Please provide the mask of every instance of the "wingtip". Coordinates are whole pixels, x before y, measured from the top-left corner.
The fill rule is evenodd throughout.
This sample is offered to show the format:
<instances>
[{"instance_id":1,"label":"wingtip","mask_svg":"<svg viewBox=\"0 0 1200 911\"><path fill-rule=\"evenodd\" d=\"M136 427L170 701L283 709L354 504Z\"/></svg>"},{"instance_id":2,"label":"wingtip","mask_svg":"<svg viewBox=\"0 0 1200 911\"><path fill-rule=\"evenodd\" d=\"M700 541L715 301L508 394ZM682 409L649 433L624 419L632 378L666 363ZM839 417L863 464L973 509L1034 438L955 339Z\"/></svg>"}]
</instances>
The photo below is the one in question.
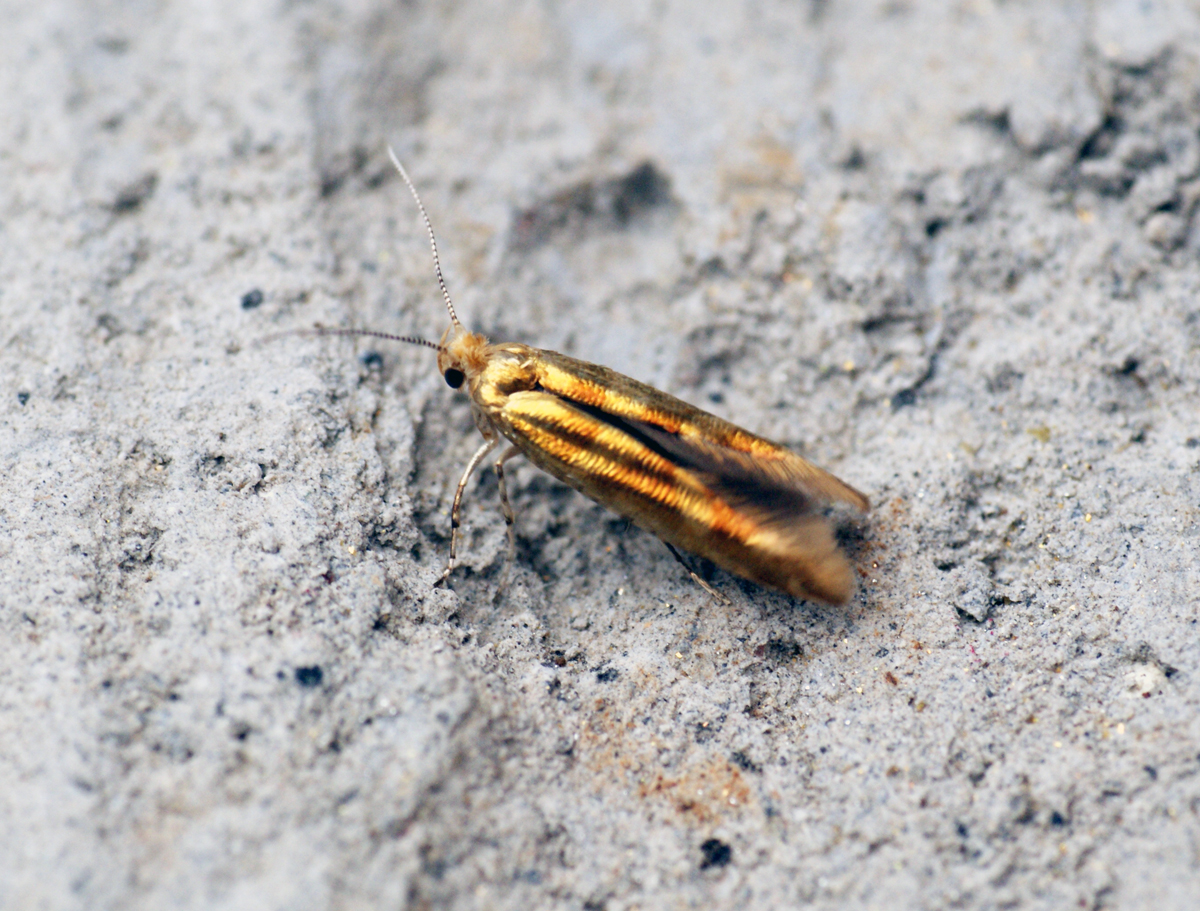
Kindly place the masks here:
<instances>
[{"instance_id":1,"label":"wingtip","mask_svg":"<svg viewBox=\"0 0 1200 911\"><path fill-rule=\"evenodd\" d=\"M793 579L788 591L795 597L819 602L837 607L845 606L854 594L856 588L850 564L839 554L840 559L827 558L816 571L808 574L802 579Z\"/></svg>"}]
</instances>

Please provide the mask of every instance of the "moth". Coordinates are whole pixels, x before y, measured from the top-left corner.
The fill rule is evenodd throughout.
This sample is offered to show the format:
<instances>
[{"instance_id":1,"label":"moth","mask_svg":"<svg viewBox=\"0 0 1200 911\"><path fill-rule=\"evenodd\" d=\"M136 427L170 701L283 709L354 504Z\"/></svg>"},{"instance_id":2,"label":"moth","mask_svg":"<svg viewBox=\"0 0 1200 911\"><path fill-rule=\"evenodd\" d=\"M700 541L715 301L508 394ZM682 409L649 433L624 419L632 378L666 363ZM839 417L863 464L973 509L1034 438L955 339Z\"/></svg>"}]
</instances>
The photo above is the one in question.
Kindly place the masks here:
<instances>
[{"instance_id":1,"label":"moth","mask_svg":"<svg viewBox=\"0 0 1200 911\"><path fill-rule=\"evenodd\" d=\"M467 331L457 317L442 272L431 222L410 177L390 147L391 159L414 198L428 234L437 282L451 321L440 342L357 329L317 328L318 334L377 337L426 346L437 351L437 369L450 387L467 392L474 421L485 440L469 461L455 492L451 514L450 560L438 582L446 580L456 564L463 491L476 468L506 442L494 465L512 553L514 516L507 494L504 467L519 454L552 476L660 538L700 585L721 600L727 600L692 572L678 550L698 555L734 574L797 597L844 605L854 591L853 571L823 513L827 505L841 502L864 514L870 507L866 495L787 449L646 384L599 365L519 343L493 344L480 334Z\"/></svg>"}]
</instances>

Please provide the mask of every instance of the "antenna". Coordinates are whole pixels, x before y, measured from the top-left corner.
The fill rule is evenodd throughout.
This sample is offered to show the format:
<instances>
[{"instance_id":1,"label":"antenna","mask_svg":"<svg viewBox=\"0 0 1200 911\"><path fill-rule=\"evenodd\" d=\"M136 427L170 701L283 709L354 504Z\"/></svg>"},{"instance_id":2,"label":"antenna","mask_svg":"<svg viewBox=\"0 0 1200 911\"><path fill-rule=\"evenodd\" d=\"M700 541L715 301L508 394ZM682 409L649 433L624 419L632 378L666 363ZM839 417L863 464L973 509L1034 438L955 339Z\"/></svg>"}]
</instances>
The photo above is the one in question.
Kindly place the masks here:
<instances>
[{"instance_id":1,"label":"antenna","mask_svg":"<svg viewBox=\"0 0 1200 911\"><path fill-rule=\"evenodd\" d=\"M309 337L318 336L371 337L423 346L442 353L445 349L440 345L421 338L393 334L370 330L346 328L334 328L318 325L310 329L287 330L269 335L257 340L256 345L266 344L280 338L294 336Z\"/></svg>"},{"instance_id":2,"label":"antenna","mask_svg":"<svg viewBox=\"0 0 1200 911\"><path fill-rule=\"evenodd\" d=\"M421 338L410 336L403 336L371 330L342 328L330 328L317 325L311 331L314 335L329 336L356 337L371 337L413 344L429 348L439 352L443 351L442 346Z\"/></svg>"},{"instance_id":3,"label":"antenna","mask_svg":"<svg viewBox=\"0 0 1200 911\"><path fill-rule=\"evenodd\" d=\"M434 232L429 218L417 191L407 172L401 164L391 146L389 145L387 151L392 162L409 189L418 207L428 233L437 280L452 322L461 330L462 326L456 315L442 272ZM411 339L401 339L407 341Z\"/></svg>"}]
</instances>

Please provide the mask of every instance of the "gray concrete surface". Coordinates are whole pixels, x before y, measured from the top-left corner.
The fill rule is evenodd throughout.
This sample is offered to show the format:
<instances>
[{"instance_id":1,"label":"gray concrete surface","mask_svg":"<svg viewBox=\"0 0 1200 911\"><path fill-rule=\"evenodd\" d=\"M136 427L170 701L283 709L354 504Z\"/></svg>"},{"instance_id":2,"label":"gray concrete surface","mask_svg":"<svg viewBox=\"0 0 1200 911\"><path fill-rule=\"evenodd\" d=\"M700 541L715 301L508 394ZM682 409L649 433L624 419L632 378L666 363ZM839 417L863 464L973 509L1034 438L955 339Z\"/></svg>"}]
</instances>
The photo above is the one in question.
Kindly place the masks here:
<instances>
[{"instance_id":1,"label":"gray concrete surface","mask_svg":"<svg viewBox=\"0 0 1200 911\"><path fill-rule=\"evenodd\" d=\"M0 623L0 908L115 909L1187 908L1200 907L1200 222L1200 9L1175 2L458 2L5 2L0 80ZM469 491L464 564L446 591L429 588L446 559L449 496L477 437L465 406L419 348L264 335L321 323L438 336L445 325L415 209L385 160L388 140L410 166L439 232L450 286L470 326L608 364L795 447L870 494L877 508L851 544L863 584L845 610L800 603L715 574L732 607L718 605L685 578L659 544L526 466L515 471L520 552L507 590L497 590L505 545L492 475Z\"/></svg>"}]
</instances>

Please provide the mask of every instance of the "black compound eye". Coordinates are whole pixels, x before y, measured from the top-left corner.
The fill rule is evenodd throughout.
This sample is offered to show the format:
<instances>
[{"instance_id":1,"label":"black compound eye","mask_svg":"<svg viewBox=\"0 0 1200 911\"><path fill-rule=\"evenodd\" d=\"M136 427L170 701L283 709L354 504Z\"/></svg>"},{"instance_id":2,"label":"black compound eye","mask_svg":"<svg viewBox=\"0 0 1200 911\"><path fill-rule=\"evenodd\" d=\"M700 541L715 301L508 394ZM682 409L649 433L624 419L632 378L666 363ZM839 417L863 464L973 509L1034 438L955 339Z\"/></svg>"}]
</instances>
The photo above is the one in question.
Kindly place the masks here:
<instances>
[{"instance_id":1,"label":"black compound eye","mask_svg":"<svg viewBox=\"0 0 1200 911\"><path fill-rule=\"evenodd\" d=\"M456 368L449 368L444 372L444 377L448 385L452 388L457 389L461 387L465 379L465 374L460 370Z\"/></svg>"}]
</instances>

